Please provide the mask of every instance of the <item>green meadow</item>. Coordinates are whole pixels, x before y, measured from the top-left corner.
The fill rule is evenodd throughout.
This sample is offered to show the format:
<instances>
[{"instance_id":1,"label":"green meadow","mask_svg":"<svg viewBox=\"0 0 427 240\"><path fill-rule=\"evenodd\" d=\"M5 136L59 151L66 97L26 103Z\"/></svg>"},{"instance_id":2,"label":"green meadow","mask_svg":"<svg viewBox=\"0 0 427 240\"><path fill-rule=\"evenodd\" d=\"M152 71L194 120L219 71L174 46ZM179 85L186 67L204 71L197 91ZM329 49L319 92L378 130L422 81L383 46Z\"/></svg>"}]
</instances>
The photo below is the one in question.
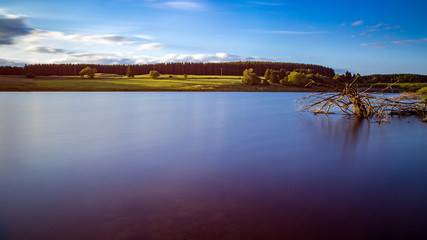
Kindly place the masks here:
<instances>
[{"instance_id":1,"label":"green meadow","mask_svg":"<svg viewBox=\"0 0 427 240\"><path fill-rule=\"evenodd\" d=\"M162 75L155 79L151 79L148 75L137 75L133 78L127 78L120 75L108 74L96 74L95 78L91 79L74 76L37 76L34 80L28 79L22 76L0 76L0 91L228 91L245 92L262 91L283 92L316 91L316 88L287 87L281 84L273 84L268 86L262 85L255 86L243 84L241 76L188 75L185 79L183 75Z\"/></svg>"},{"instance_id":2,"label":"green meadow","mask_svg":"<svg viewBox=\"0 0 427 240\"><path fill-rule=\"evenodd\" d=\"M0 91L208 91L255 92L259 91L280 92L298 92L319 91L328 90L322 87L313 86L309 88L290 86L285 86L281 84L261 85L247 85L242 82L242 76L227 76L205 75L188 75L186 79L183 75L163 75L153 80L148 74L144 75L137 75L133 78L128 78L121 75L97 73L94 79L88 78L83 78L76 76L39 76L34 79L29 79L24 76L0 76ZM400 91L409 91L414 92L422 88L427 87L427 83L398 83L393 85L393 88ZM390 83L374 83L373 88L384 88L390 85ZM372 84L363 83L359 86L367 87Z\"/></svg>"}]
</instances>

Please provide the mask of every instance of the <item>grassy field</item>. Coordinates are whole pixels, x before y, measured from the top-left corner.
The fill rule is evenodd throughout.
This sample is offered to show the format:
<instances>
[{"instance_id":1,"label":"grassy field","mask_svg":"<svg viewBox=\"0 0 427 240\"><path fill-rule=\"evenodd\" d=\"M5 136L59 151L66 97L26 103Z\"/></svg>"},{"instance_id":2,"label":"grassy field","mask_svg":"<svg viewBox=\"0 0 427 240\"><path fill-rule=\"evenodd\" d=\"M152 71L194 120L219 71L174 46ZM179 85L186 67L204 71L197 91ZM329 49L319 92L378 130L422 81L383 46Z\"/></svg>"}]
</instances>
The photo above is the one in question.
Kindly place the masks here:
<instances>
[{"instance_id":1,"label":"grassy field","mask_svg":"<svg viewBox=\"0 0 427 240\"><path fill-rule=\"evenodd\" d=\"M388 83L374 83L376 84L372 84L374 88L383 88L387 87L391 85L393 89L404 90L414 92L422 88L427 87L427 83L394 83L396 84ZM370 86L371 84L361 84L362 85L366 87Z\"/></svg>"},{"instance_id":2,"label":"grassy field","mask_svg":"<svg viewBox=\"0 0 427 240\"><path fill-rule=\"evenodd\" d=\"M269 86L251 86L243 84L240 76L218 76L196 75L188 75L187 79L180 75L163 75L156 79L152 79L147 75L138 75L133 78L127 78L120 75L110 74L101 74L96 75L95 79L82 78L75 76L40 76L33 80L20 76L0 76L0 91L223 91L246 92L268 91L269 92L295 92L322 91L328 89L313 86L312 88L292 87L287 87L280 84L273 84ZM424 87L427 87L427 83L399 83L394 86L395 89L401 89L409 91L416 91ZM385 83L374 84L374 88L384 88L390 84ZM362 86L370 86L367 84L359 84Z\"/></svg>"},{"instance_id":3,"label":"grassy field","mask_svg":"<svg viewBox=\"0 0 427 240\"><path fill-rule=\"evenodd\" d=\"M314 89L307 88L287 87L280 84L274 84L270 86L249 86L242 83L241 76L217 76L195 75L188 75L186 79L181 75L173 75L169 78L170 75L163 75L156 79L152 79L147 75L137 75L133 78L126 78L122 76L109 74L98 74L94 79L84 78L74 76L56 77L55 76L37 77L34 81L21 76L0 76L0 91L237 91L249 92L256 91L291 92L308 91L313 91Z\"/></svg>"}]
</instances>

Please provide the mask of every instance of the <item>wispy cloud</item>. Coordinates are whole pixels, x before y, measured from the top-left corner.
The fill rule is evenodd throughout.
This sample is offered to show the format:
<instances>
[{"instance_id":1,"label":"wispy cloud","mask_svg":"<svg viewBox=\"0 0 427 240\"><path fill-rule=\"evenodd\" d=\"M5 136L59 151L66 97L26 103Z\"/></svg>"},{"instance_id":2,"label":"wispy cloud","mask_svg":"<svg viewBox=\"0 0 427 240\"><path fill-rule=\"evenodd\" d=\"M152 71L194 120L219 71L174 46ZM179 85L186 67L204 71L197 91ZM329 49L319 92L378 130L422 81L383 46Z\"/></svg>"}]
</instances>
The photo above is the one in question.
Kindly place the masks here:
<instances>
[{"instance_id":1,"label":"wispy cloud","mask_svg":"<svg viewBox=\"0 0 427 240\"><path fill-rule=\"evenodd\" d=\"M389 26L384 28L383 30L399 29L402 27L398 25L394 26Z\"/></svg>"},{"instance_id":2,"label":"wispy cloud","mask_svg":"<svg viewBox=\"0 0 427 240\"><path fill-rule=\"evenodd\" d=\"M363 43L358 46L366 47L370 47L374 48L383 49L388 48L388 45L386 43L382 42L378 42L374 43Z\"/></svg>"},{"instance_id":3,"label":"wispy cloud","mask_svg":"<svg viewBox=\"0 0 427 240\"><path fill-rule=\"evenodd\" d=\"M67 34L62 32L56 31L47 31L39 29L33 29L30 34L23 39L24 42L32 44L40 42L43 40L55 40L59 41L80 42L92 44L122 45L135 45L137 50L150 50L161 49L165 46L163 44L155 42L139 41L140 40L131 41L128 37L119 35L91 35L71 34ZM154 37L147 35L136 35L132 38L138 38L146 40L153 40ZM31 48L30 50L34 52L40 52L44 50L46 54L50 50L44 49L37 49Z\"/></svg>"},{"instance_id":4,"label":"wispy cloud","mask_svg":"<svg viewBox=\"0 0 427 240\"><path fill-rule=\"evenodd\" d=\"M26 22L25 20L25 16L21 15L15 15L6 13L3 9L0 9L0 45L9 45L14 44L14 39L15 37L22 36L30 34L31 28L28 27Z\"/></svg>"},{"instance_id":5,"label":"wispy cloud","mask_svg":"<svg viewBox=\"0 0 427 240\"><path fill-rule=\"evenodd\" d=\"M283 3L269 2L262 2L252 1L249 3L257 5L272 6L281 6L282 4Z\"/></svg>"},{"instance_id":6,"label":"wispy cloud","mask_svg":"<svg viewBox=\"0 0 427 240\"><path fill-rule=\"evenodd\" d=\"M402 40L398 41L388 42L382 42L368 43L364 43L358 45L364 47L383 48L389 48L390 44L400 45L413 44L420 44L427 43L427 38L423 38L423 39Z\"/></svg>"},{"instance_id":7,"label":"wispy cloud","mask_svg":"<svg viewBox=\"0 0 427 240\"><path fill-rule=\"evenodd\" d=\"M356 21L352 23L351 22L351 26L358 26L363 24L363 20L360 20Z\"/></svg>"},{"instance_id":8,"label":"wispy cloud","mask_svg":"<svg viewBox=\"0 0 427 240\"><path fill-rule=\"evenodd\" d=\"M198 11L205 10L206 6L201 2L203 1L175 1L149 0L145 0L148 4L148 6L156 8L165 8L182 10L191 11Z\"/></svg>"},{"instance_id":9,"label":"wispy cloud","mask_svg":"<svg viewBox=\"0 0 427 240\"><path fill-rule=\"evenodd\" d=\"M66 54L56 59L52 58L47 63L51 62L54 63L78 63L99 64L135 64L135 59L132 57L128 57L132 55L128 53L127 54L123 53L69 53L71 54Z\"/></svg>"},{"instance_id":10,"label":"wispy cloud","mask_svg":"<svg viewBox=\"0 0 427 240\"><path fill-rule=\"evenodd\" d=\"M388 23L381 23L377 24L378 25L368 27L368 31L372 32L375 31L381 31L381 30L385 31L393 29L399 29L402 27L398 25L394 26L388 26ZM384 28L381 28L382 27Z\"/></svg>"},{"instance_id":11,"label":"wispy cloud","mask_svg":"<svg viewBox=\"0 0 427 240\"><path fill-rule=\"evenodd\" d=\"M145 44L140 44L137 49L140 50L152 50L163 49L164 47L164 45L160 43L143 43Z\"/></svg>"},{"instance_id":12,"label":"wispy cloud","mask_svg":"<svg viewBox=\"0 0 427 240\"><path fill-rule=\"evenodd\" d=\"M25 51L37 53L46 53L50 54L55 53L62 53L66 51L63 49L54 48L48 47L40 47L32 46L27 48L26 47Z\"/></svg>"},{"instance_id":13,"label":"wispy cloud","mask_svg":"<svg viewBox=\"0 0 427 240\"><path fill-rule=\"evenodd\" d=\"M275 34L279 34L294 35L308 35L321 34L328 33L324 31L292 31L278 30L274 30L272 31L263 31L263 32Z\"/></svg>"},{"instance_id":14,"label":"wispy cloud","mask_svg":"<svg viewBox=\"0 0 427 240\"><path fill-rule=\"evenodd\" d=\"M32 29L28 37L23 40L30 43L34 43L44 39L54 40L73 41L93 43L102 44L116 44L120 45L127 44L132 44L136 42L129 41L127 37L118 35L88 35L72 34L68 34L58 31L49 31L38 29Z\"/></svg>"},{"instance_id":15,"label":"wispy cloud","mask_svg":"<svg viewBox=\"0 0 427 240\"><path fill-rule=\"evenodd\" d=\"M379 23L373 26L368 26L367 31L370 32L374 32L382 30L379 28L385 24L383 23Z\"/></svg>"},{"instance_id":16,"label":"wispy cloud","mask_svg":"<svg viewBox=\"0 0 427 240\"><path fill-rule=\"evenodd\" d=\"M225 53L218 53L214 54L170 54L160 57L154 57L144 58L138 59L136 63L147 63L168 62L223 62L246 61L270 61L277 60L272 58L254 57L242 56L233 54Z\"/></svg>"},{"instance_id":17,"label":"wispy cloud","mask_svg":"<svg viewBox=\"0 0 427 240\"><path fill-rule=\"evenodd\" d=\"M134 37L146 40L154 40L155 38L153 36L147 35L135 35Z\"/></svg>"},{"instance_id":18,"label":"wispy cloud","mask_svg":"<svg viewBox=\"0 0 427 240\"><path fill-rule=\"evenodd\" d=\"M427 43L427 38L422 38L424 39L408 40L394 41L391 43L396 44L408 44L415 43L419 44L423 43Z\"/></svg>"},{"instance_id":19,"label":"wispy cloud","mask_svg":"<svg viewBox=\"0 0 427 240\"><path fill-rule=\"evenodd\" d=\"M274 61L283 59L248 56L244 56L226 53L206 54L169 54L162 56L147 56L133 55L133 53L115 52L117 53L70 53L64 54L56 58L50 58L46 63L77 63L100 64L147 64L156 63L179 62L223 62L246 61ZM3 59L5 63L12 62L5 59Z\"/></svg>"},{"instance_id":20,"label":"wispy cloud","mask_svg":"<svg viewBox=\"0 0 427 240\"><path fill-rule=\"evenodd\" d=\"M385 24L383 23L379 23L376 25L371 27L374 28L378 28L382 26L383 25Z\"/></svg>"},{"instance_id":21,"label":"wispy cloud","mask_svg":"<svg viewBox=\"0 0 427 240\"><path fill-rule=\"evenodd\" d=\"M165 6L167 7L179 9L184 10L203 10L204 8L205 7L201 4L197 2L187 1L170 1L166 2L160 3L161 6Z\"/></svg>"},{"instance_id":22,"label":"wispy cloud","mask_svg":"<svg viewBox=\"0 0 427 240\"><path fill-rule=\"evenodd\" d=\"M126 44L133 43L128 41L127 37L116 35L91 35L87 36L77 35L70 35L65 37L74 40L81 39L81 41L88 42L102 43L111 44Z\"/></svg>"}]
</instances>

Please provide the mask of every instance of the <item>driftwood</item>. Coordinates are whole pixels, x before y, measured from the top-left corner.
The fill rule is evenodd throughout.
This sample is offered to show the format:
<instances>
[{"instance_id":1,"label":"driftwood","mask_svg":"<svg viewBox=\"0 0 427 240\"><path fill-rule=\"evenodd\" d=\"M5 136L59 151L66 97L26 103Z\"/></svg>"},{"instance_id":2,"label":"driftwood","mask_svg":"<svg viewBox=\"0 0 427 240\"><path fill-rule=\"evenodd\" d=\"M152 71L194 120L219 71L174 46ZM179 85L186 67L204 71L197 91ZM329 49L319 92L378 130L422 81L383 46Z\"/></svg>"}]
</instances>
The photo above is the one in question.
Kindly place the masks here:
<instances>
[{"instance_id":1,"label":"driftwood","mask_svg":"<svg viewBox=\"0 0 427 240\"><path fill-rule=\"evenodd\" d=\"M340 87L327 85L332 89L328 92L315 93L303 98L297 100L298 109L301 111L313 112L315 114L323 113L325 114L334 113L335 110L339 110L345 114L354 116L358 118L372 118L377 120L380 122L387 121L391 115L404 116L414 115L425 118L427 110L427 102L421 100L415 95L407 95L402 94L397 96L387 97L384 93L392 88L392 85L380 91L370 92L372 86L365 90L361 91L356 87L354 85L357 80L357 77L353 82L347 83L343 86ZM308 85L316 84L326 86L312 81Z\"/></svg>"}]
</instances>

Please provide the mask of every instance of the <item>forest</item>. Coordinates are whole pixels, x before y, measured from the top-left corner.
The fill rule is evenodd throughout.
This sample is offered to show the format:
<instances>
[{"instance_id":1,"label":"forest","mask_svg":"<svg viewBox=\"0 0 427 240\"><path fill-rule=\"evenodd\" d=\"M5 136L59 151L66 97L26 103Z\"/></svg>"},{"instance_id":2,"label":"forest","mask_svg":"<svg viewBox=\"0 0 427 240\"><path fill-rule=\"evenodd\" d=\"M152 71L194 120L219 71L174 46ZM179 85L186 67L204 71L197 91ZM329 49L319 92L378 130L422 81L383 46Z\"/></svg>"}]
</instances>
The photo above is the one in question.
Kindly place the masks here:
<instances>
[{"instance_id":1,"label":"forest","mask_svg":"<svg viewBox=\"0 0 427 240\"><path fill-rule=\"evenodd\" d=\"M61 76L78 75L81 70L87 67L95 68L98 72L110 74L116 74L125 75L128 67L131 66L133 74L137 75L148 74L150 70L155 70L162 74L176 74L180 75L184 74L193 75L226 75L235 76L242 75L243 70L252 68L257 75L263 75L267 69L283 69L286 71L292 71L296 69L311 69L316 73L330 77L332 77L336 74L332 68L311 64L275 62L234 62L212 63L203 63L180 62L176 63L163 63L151 64L129 65L109 65L87 64L40 64L26 65L22 67L0 66L0 75L24 75L30 72L39 76L50 76L54 75Z\"/></svg>"},{"instance_id":2,"label":"forest","mask_svg":"<svg viewBox=\"0 0 427 240\"><path fill-rule=\"evenodd\" d=\"M377 74L361 76L359 74L352 74L347 71L344 75L336 74L332 68L313 64L278 62L261 62L249 61L246 62L199 63L187 62L149 64L129 65L111 65L89 64L31 64L20 67L16 66L0 66L0 75L25 75L29 73L39 76L78 76L80 71L87 67L94 68L101 73L126 75L128 67L131 67L133 75L140 75L147 74L151 71L154 70L162 74L193 75L217 75L240 76L245 69L253 69L253 73L259 76L264 76L267 70L273 71L277 73L272 75L271 82L275 82L273 77L276 75L280 76L277 83L283 78L282 73L287 72L301 72L301 70L309 70L310 75L311 74L341 81L348 81L359 75L358 83L392 83L396 82L405 83L427 83L427 75L411 74ZM324 79L315 79L318 81L324 82Z\"/></svg>"},{"instance_id":3,"label":"forest","mask_svg":"<svg viewBox=\"0 0 427 240\"><path fill-rule=\"evenodd\" d=\"M387 83L397 82L404 83L423 83L427 82L427 75L411 74L376 74L372 75L362 76L359 79L360 82L369 83L376 83L380 82Z\"/></svg>"}]
</instances>

